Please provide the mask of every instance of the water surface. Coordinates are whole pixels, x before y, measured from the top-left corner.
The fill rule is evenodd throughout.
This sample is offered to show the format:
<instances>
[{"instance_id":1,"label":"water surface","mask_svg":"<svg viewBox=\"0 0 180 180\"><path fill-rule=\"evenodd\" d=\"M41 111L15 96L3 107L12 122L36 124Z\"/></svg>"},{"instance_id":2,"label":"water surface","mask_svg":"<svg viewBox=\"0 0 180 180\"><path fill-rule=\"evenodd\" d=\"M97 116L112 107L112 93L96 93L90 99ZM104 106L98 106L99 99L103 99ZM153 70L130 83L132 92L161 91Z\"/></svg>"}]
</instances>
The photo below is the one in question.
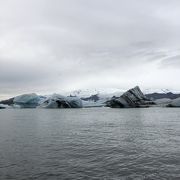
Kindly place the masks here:
<instances>
[{"instance_id":1,"label":"water surface","mask_svg":"<svg viewBox=\"0 0 180 180\"><path fill-rule=\"evenodd\" d=\"M90 109L12 109L0 110L0 179L4 180L9 179L25 180L26 179L50 180L63 179L110 179L114 180L119 179L180 179L180 109L162 108L132 109L88 108Z\"/></svg>"}]
</instances>

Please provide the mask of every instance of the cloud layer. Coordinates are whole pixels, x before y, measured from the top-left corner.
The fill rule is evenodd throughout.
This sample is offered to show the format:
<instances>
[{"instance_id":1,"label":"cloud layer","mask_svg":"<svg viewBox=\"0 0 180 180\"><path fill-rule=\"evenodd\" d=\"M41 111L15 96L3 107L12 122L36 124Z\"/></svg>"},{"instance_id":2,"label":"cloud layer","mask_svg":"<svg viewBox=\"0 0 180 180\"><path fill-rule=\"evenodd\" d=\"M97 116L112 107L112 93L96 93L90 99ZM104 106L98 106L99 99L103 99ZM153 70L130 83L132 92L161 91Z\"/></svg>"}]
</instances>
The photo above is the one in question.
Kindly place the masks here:
<instances>
[{"instance_id":1,"label":"cloud layer","mask_svg":"<svg viewBox=\"0 0 180 180\"><path fill-rule=\"evenodd\" d=\"M117 88L126 89L137 84L144 88L163 88L180 89L180 85L177 80L180 75L180 48L179 44L180 40L180 0L125 0L52 0L7 0L5 1L0 1L0 92L1 96L8 96L26 92L48 93L53 92L67 91L82 88Z\"/></svg>"}]
</instances>

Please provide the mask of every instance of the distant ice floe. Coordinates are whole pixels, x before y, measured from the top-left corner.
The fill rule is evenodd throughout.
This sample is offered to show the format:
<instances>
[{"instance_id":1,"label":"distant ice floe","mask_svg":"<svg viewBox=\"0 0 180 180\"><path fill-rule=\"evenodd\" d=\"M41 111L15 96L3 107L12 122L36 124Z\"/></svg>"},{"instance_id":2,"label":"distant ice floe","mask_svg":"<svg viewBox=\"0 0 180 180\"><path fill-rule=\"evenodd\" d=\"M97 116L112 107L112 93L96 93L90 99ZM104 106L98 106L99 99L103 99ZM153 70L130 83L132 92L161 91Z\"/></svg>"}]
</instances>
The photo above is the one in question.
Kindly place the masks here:
<instances>
[{"instance_id":1,"label":"distant ice floe","mask_svg":"<svg viewBox=\"0 0 180 180\"><path fill-rule=\"evenodd\" d=\"M155 101L156 104L163 107L180 107L180 98L178 98L171 100L173 99L164 98L163 99L159 99Z\"/></svg>"},{"instance_id":2,"label":"distant ice floe","mask_svg":"<svg viewBox=\"0 0 180 180\"><path fill-rule=\"evenodd\" d=\"M169 107L180 107L180 98L178 98L173 100L166 106Z\"/></svg>"},{"instance_id":3,"label":"distant ice floe","mask_svg":"<svg viewBox=\"0 0 180 180\"><path fill-rule=\"evenodd\" d=\"M84 101L86 100L82 100L82 103L84 108L95 107L102 107L106 106L106 99L101 99L97 101L89 100Z\"/></svg>"},{"instance_id":4,"label":"distant ice floe","mask_svg":"<svg viewBox=\"0 0 180 180\"><path fill-rule=\"evenodd\" d=\"M172 102L172 99L166 98L161 98L163 99L158 99L154 101L157 105L162 106L166 106Z\"/></svg>"}]
</instances>

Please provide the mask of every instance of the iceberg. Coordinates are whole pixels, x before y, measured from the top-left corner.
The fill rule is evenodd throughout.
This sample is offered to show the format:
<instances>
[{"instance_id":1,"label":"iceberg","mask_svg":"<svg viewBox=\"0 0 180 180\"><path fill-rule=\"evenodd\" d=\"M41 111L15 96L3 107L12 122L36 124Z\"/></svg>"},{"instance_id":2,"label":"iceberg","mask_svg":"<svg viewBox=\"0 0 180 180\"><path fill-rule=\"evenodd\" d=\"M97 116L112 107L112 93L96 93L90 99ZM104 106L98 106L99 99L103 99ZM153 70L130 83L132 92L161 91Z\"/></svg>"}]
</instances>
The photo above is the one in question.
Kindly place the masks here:
<instances>
[{"instance_id":1,"label":"iceberg","mask_svg":"<svg viewBox=\"0 0 180 180\"><path fill-rule=\"evenodd\" d=\"M180 107L180 98L178 98L173 100L172 99L171 103L168 104L167 107Z\"/></svg>"},{"instance_id":2,"label":"iceberg","mask_svg":"<svg viewBox=\"0 0 180 180\"><path fill-rule=\"evenodd\" d=\"M25 94L15 97L13 101L15 106L20 106L22 108L36 108L38 106L41 99L37 94L33 93L31 94Z\"/></svg>"},{"instance_id":3,"label":"iceberg","mask_svg":"<svg viewBox=\"0 0 180 180\"><path fill-rule=\"evenodd\" d=\"M102 107L106 106L106 103L105 102L107 101L101 100L94 102L96 101L88 101L82 100L82 103L84 108L97 107Z\"/></svg>"},{"instance_id":4,"label":"iceberg","mask_svg":"<svg viewBox=\"0 0 180 180\"><path fill-rule=\"evenodd\" d=\"M10 99L0 101L0 104L12 106L10 105L13 105L13 102L14 98L10 98Z\"/></svg>"},{"instance_id":5,"label":"iceberg","mask_svg":"<svg viewBox=\"0 0 180 180\"><path fill-rule=\"evenodd\" d=\"M151 105L155 105L155 103L145 96L142 92L138 86L136 86L136 87L129 90L123 94L119 97L111 97L113 98L109 101L107 101L107 106L113 108L130 108L145 107L149 107Z\"/></svg>"},{"instance_id":6,"label":"iceberg","mask_svg":"<svg viewBox=\"0 0 180 180\"><path fill-rule=\"evenodd\" d=\"M0 105L0 109L4 109L9 108L11 107L9 105L1 104Z\"/></svg>"},{"instance_id":7,"label":"iceberg","mask_svg":"<svg viewBox=\"0 0 180 180\"><path fill-rule=\"evenodd\" d=\"M161 98L163 99L158 99L154 101L158 106L164 106L162 107L166 106L172 102L172 99L166 98Z\"/></svg>"},{"instance_id":8,"label":"iceberg","mask_svg":"<svg viewBox=\"0 0 180 180\"><path fill-rule=\"evenodd\" d=\"M82 108L82 103L81 99L80 99L76 97L67 97L57 94L53 94L53 95L48 97L43 101L40 103L39 108Z\"/></svg>"}]
</instances>

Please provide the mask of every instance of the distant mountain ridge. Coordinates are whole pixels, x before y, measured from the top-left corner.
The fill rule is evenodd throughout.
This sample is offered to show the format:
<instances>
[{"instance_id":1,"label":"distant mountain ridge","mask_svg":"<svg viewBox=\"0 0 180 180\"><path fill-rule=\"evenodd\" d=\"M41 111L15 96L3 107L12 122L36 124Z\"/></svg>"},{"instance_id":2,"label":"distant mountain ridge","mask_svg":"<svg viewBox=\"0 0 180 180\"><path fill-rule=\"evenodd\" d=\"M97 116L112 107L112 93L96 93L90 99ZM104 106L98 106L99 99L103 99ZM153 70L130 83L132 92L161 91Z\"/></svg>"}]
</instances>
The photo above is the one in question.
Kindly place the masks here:
<instances>
[{"instance_id":1,"label":"distant mountain ridge","mask_svg":"<svg viewBox=\"0 0 180 180\"><path fill-rule=\"evenodd\" d=\"M147 97L153 100L162 99L166 98L169 99L173 99L171 100L176 99L180 97L180 94L175 94L171 92L167 92L169 93L154 93L146 94Z\"/></svg>"}]
</instances>

